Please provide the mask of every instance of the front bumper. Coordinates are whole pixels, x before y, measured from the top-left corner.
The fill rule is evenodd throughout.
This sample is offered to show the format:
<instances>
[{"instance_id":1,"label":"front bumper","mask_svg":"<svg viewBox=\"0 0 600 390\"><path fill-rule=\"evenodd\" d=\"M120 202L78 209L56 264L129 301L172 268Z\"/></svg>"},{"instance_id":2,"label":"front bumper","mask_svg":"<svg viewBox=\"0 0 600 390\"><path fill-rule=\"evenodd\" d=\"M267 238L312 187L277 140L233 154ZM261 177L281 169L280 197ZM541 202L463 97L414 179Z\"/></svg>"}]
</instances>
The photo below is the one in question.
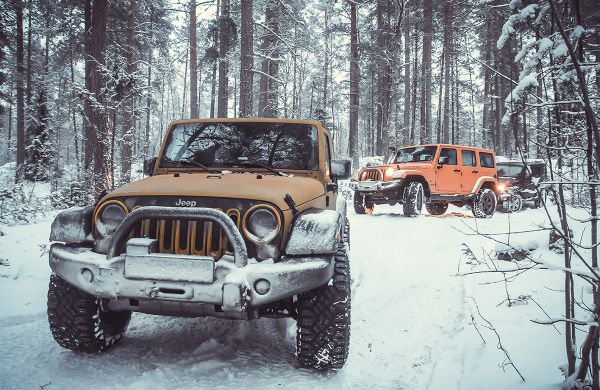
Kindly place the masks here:
<instances>
[{"instance_id":1,"label":"front bumper","mask_svg":"<svg viewBox=\"0 0 600 390\"><path fill-rule=\"evenodd\" d=\"M394 190L399 188L402 184L402 179L398 180L390 181L352 181L349 186L355 191L366 193L372 193L384 191Z\"/></svg>"},{"instance_id":2,"label":"front bumper","mask_svg":"<svg viewBox=\"0 0 600 390\"><path fill-rule=\"evenodd\" d=\"M75 247L56 243L51 246L49 260L52 271L71 284L94 296L110 299L113 307L136 310L129 305L123 305L122 301L154 303L152 310L158 314L165 314L161 307L205 305L212 306L226 317L244 318L238 314L314 289L327 283L333 275L333 254L285 257L276 263L248 263L245 248L239 248L241 236L233 224L222 223L236 250L234 256L226 255L216 262L211 257L176 254L166 254L156 253L156 240L147 238L134 238L127 240L125 253L114 255L120 251L113 249L106 255L95 252L90 248ZM216 216L214 220L231 220L222 212L212 209L191 208L184 211L180 209L177 214L186 213L196 216L222 214ZM137 210L129 214L121 226L130 218L136 219L148 217L148 212L135 214ZM118 246L122 241L118 228L110 243ZM201 310L190 310L186 315L212 315Z\"/></svg>"}]
</instances>

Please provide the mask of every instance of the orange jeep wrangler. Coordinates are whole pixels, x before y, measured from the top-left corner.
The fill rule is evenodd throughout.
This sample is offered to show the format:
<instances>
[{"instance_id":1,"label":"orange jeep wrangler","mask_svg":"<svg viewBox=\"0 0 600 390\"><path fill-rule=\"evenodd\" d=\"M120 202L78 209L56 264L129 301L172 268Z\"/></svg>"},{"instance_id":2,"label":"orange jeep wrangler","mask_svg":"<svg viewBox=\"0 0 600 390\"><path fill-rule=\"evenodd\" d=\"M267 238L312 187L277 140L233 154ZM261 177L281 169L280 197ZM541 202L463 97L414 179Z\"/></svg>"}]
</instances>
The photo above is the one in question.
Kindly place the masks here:
<instances>
[{"instance_id":1,"label":"orange jeep wrangler","mask_svg":"<svg viewBox=\"0 0 600 390\"><path fill-rule=\"evenodd\" d=\"M441 144L404 147L394 152L387 164L367 166L359 170L354 176L351 186L354 190L354 209L357 214L371 212L375 204L403 204L404 214L411 217L419 216L424 202L428 212L433 215L442 215L447 209L449 203L459 206L470 205L476 218L489 218L497 208L497 177L494 152L487 149Z\"/></svg>"}]
</instances>

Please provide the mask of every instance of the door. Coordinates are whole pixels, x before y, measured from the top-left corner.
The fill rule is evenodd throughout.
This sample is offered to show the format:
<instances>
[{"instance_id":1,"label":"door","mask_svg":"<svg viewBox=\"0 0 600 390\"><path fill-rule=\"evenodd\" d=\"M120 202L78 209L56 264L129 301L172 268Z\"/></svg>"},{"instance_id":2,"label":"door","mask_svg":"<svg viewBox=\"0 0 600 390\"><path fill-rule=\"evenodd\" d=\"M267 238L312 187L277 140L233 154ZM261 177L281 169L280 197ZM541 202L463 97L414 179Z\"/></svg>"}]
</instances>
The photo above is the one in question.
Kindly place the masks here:
<instances>
[{"instance_id":1,"label":"door","mask_svg":"<svg viewBox=\"0 0 600 390\"><path fill-rule=\"evenodd\" d=\"M473 191L473 187L474 187L479 177L479 169L476 162L476 154L474 150L462 149L461 152L462 177L461 184L461 190L463 194L469 194Z\"/></svg>"},{"instance_id":2,"label":"door","mask_svg":"<svg viewBox=\"0 0 600 390\"><path fill-rule=\"evenodd\" d=\"M457 148L451 148L443 147L441 150L436 169L436 187L439 192L448 195L460 194L461 190L461 170L458 164L457 152Z\"/></svg>"}]
</instances>

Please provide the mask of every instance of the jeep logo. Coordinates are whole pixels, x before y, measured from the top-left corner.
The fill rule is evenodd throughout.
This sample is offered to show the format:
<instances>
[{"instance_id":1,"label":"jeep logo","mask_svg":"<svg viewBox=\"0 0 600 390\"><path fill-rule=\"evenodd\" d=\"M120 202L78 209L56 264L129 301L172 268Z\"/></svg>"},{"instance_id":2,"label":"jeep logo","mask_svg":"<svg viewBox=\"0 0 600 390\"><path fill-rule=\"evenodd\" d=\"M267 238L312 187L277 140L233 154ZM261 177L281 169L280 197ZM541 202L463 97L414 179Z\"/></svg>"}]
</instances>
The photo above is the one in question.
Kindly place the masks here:
<instances>
[{"instance_id":1,"label":"jeep logo","mask_svg":"<svg viewBox=\"0 0 600 390\"><path fill-rule=\"evenodd\" d=\"M196 201L187 201L182 199L178 199L178 200L175 204L175 206L188 207L195 207L196 205Z\"/></svg>"}]
</instances>

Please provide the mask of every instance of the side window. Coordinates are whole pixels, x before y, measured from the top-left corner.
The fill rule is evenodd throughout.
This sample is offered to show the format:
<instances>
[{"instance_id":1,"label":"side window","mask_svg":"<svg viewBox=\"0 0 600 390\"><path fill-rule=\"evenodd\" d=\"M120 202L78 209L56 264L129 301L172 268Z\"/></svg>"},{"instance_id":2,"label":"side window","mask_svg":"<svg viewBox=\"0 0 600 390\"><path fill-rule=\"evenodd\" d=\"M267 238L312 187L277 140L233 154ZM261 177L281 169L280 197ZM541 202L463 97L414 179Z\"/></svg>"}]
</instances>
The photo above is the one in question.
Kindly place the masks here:
<instances>
[{"instance_id":1,"label":"side window","mask_svg":"<svg viewBox=\"0 0 600 390\"><path fill-rule=\"evenodd\" d=\"M445 165L457 165L457 153L456 149L450 148L442 148L440 155L440 159L442 157L447 157L447 162L446 160Z\"/></svg>"},{"instance_id":2,"label":"side window","mask_svg":"<svg viewBox=\"0 0 600 390\"><path fill-rule=\"evenodd\" d=\"M494 168L494 159L492 154L491 153L483 152L479 152L480 163L481 167L490 168Z\"/></svg>"},{"instance_id":3,"label":"side window","mask_svg":"<svg viewBox=\"0 0 600 390\"><path fill-rule=\"evenodd\" d=\"M543 170L542 166L538 165L532 165L534 166L530 166L530 169L533 177L542 177L543 175Z\"/></svg>"},{"instance_id":4,"label":"side window","mask_svg":"<svg viewBox=\"0 0 600 390\"><path fill-rule=\"evenodd\" d=\"M331 154L329 138L327 135L324 135L324 151L325 155L324 155L326 163L327 169L327 173L331 178Z\"/></svg>"},{"instance_id":5,"label":"side window","mask_svg":"<svg viewBox=\"0 0 600 390\"><path fill-rule=\"evenodd\" d=\"M462 165L465 166L469 166L473 167L476 166L475 156L475 152L471 150L462 150L461 153L462 161Z\"/></svg>"}]
</instances>

